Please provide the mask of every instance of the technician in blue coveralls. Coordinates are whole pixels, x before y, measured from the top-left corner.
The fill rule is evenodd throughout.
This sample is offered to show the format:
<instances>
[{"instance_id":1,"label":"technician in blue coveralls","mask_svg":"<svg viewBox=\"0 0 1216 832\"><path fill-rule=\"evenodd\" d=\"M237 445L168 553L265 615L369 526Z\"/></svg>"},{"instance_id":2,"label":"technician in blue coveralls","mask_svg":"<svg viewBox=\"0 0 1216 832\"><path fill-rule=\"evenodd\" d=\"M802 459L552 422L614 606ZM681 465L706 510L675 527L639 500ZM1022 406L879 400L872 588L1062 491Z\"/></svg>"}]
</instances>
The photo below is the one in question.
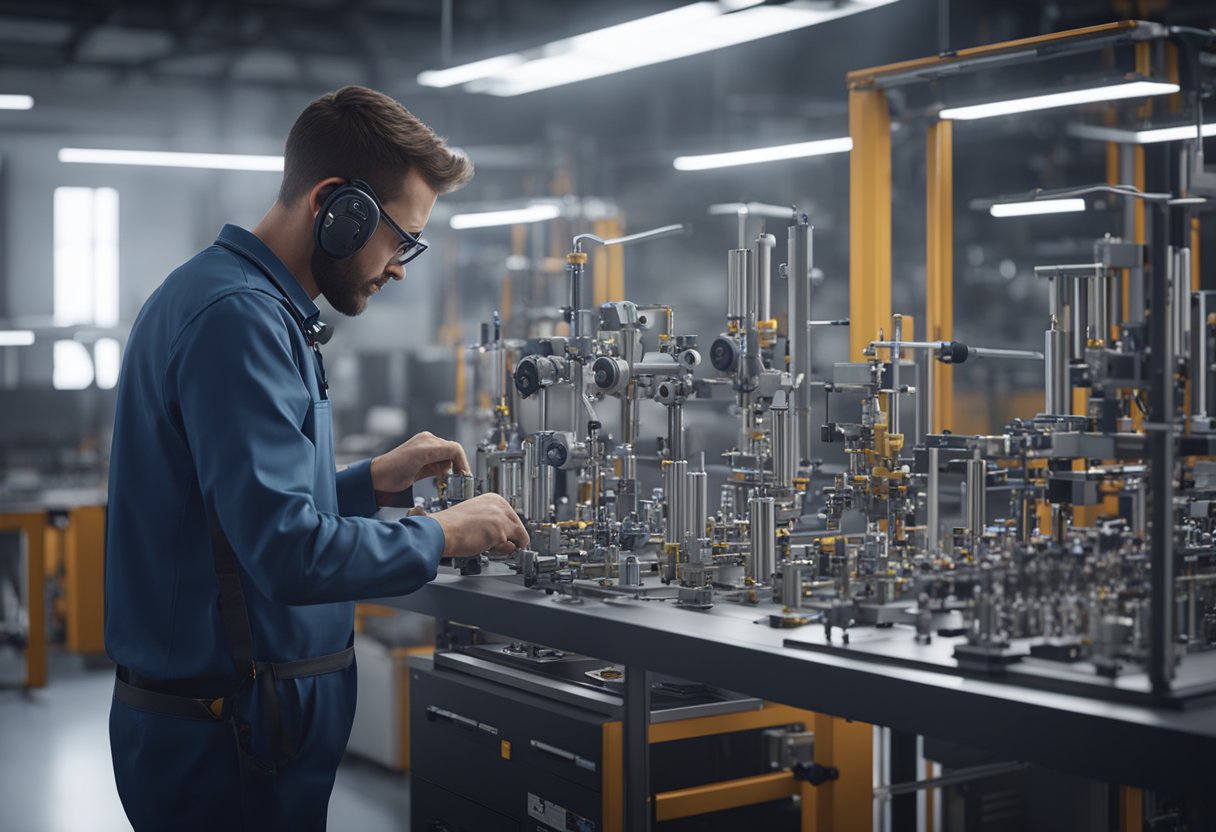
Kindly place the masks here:
<instances>
[{"instance_id":1,"label":"technician in blue coveralls","mask_svg":"<svg viewBox=\"0 0 1216 832\"><path fill-rule=\"evenodd\" d=\"M117 789L135 830L324 829L335 772L348 739L355 707L356 681L352 647L353 600L409 593L434 577L440 557L490 550L506 554L528 543L527 533L506 500L489 493L439 513L392 522L374 519L379 497L404 491L420 479L469 466L460 445L423 432L384 455L335 472L330 405L318 342L318 293L343 315L358 315L386 281L405 279L404 264L426 249L419 237L438 196L469 180L473 166L394 100L365 88L347 87L313 101L298 118L286 142L284 177L278 199L252 232L228 224L213 244L171 274L146 302L130 333L121 374L111 457L106 570L106 646L119 668L109 724Z\"/></svg>"}]
</instances>

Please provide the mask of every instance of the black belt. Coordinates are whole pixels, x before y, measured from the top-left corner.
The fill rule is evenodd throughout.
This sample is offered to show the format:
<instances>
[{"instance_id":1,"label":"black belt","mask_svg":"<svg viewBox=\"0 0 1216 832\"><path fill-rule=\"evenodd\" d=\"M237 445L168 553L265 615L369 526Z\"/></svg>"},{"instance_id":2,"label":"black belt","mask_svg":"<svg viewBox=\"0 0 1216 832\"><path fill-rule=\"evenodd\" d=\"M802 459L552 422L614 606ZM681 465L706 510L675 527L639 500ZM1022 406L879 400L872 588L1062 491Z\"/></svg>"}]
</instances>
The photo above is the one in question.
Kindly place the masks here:
<instances>
[{"instance_id":1,"label":"black belt","mask_svg":"<svg viewBox=\"0 0 1216 832\"><path fill-rule=\"evenodd\" d=\"M114 695L116 699L135 708L163 715L207 721L225 720L230 712L232 698L241 688L246 680L217 679L157 680L136 673L120 665L116 675ZM321 675L348 669L354 661L354 647L349 647L336 653L287 662L253 662L254 672L252 678L269 676L271 682Z\"/></svg>"}]
</instances>

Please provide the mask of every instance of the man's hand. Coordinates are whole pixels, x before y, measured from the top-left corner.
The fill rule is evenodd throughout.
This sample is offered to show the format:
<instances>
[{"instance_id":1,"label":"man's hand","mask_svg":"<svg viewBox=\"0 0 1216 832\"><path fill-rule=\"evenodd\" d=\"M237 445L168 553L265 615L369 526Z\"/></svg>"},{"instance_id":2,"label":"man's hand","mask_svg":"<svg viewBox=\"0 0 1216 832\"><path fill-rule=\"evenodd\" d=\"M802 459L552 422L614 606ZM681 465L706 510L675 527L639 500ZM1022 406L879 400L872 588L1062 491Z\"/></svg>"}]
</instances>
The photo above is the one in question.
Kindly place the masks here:
<instances>
[{"instance_id":1,"label":"man's hand","mask_svg":"<svg viewBox=\"0 0 1216 832\"><path fill-rule=\"evenodd\" d=\"M497 554L510 555L518 548L527 548L530 543L529 535L515 511L503 497L494 493L486 493L457 504L445 510L429 515L441 525L445 536L444 557L465 556L487 551Z\"/></svg>"},{"instance_id":2,"label":"man's hand","mask_svg":"<svg viewBox=\"0 0 1216 832\"><path fill-rule=\"evenodd\" d=\"M387 453L372 459L371 472L373 488L377 493L388 494L400 492L410 487L416 482L454 469L457 473L470 474L471 470L463 448L459 443L442 439L428 432L422 432Z\"/></svg>"}]
</instances>

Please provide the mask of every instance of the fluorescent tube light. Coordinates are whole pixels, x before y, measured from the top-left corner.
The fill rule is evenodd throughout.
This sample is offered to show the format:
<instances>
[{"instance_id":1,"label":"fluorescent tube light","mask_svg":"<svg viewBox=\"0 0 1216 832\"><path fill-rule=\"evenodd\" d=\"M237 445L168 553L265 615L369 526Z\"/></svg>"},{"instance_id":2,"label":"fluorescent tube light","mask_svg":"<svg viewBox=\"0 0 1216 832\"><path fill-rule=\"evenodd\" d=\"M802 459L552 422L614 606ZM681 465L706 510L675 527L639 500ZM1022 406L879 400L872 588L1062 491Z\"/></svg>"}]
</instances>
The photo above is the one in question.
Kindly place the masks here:
<instances>
[{"instance_id":1,"label":"fluorescent tube light","mask_svg":"<svg viewBox=\"0 0 1216 832\"><path fill-rule=\"evenodd\" d=\"M105 164L255 171L283 171L283 156L204 153L77 148L60 148L58 155L59 162L67 163Z\"/></svg>"},{"instance_id":2,"label":"fluorescent tube light","mask_svg":"<svg viewBox=\"0 0 1216 832\"><path fill-rule=\"evenodd\" d=\"M493 75L522 63L526 60L522 54L512 53L440 70L431 70L420 72L416 79L420 85L437 88L444 88L473 81Z\"/></svg>"},{"instance_id":3,"label":"fluorescent tube light","mask_svg":"<svg viewBox=\"0 0 1216 832\"><path fill-rule=\"evenodd\" d=\"M9 330L5 331L0 331L0 347L5 346L28 346L33 344L35 340L35 335L33 331L27 330Z\"/></svg>"},{"instance_id":4,"label":"fluorescent tube light","mask_svg":"<svg viewBox=\"0 0 1216 832\"><path fill-rule=\"evenodd\" d=\"M1193 139L1196 137L1196 125L1188 125L1139 131L1135 132L1134 139L1136 143L1143 144ZM1216 122L1202 125L1201 134L1204 137L1216 136Z\"/></svg>"},{"instance_id":5,"label":"fluorescent tube light","mask_svg":"<svg viewBox=\"0 0 1216 832\"><path fill-rule=\"evenodd\" d=\"M450 227L457 230L538 222L553 219L560 215L561 207L555 204L541 203L524 207L526 208L452 215L449 222Z\"/></svg>"},{"instance_id":6,"label":"fluorescent tube light","mask_svg":"<svg viewBox=\"0 0 1216 832\"><path fill-rule=\"evenodd\" d=\"M20 94L0 94L0 109L23 110L31 109L34 103L32 96Z\"/></svg>"},{"instance_id":7,"label":"fluorescent tube light","mask_svg":"<svg viewBox=\"0 0 1216 832\"><path fill-rule=\"evenodd\" d=\"M1011 203L995 204L990 207L990 214L994 217L1008 217L1086 211L1086 205L1084 199L1078 198L1050 199Z\"/></svg>"},{"instance_id":8,"label":"fluorescent tube light","mask_svg":"<svg viewBox=\"0 0 1216 832\"><path fill-rule=\"evenodd\" d=\"M981 104L943 109L938 116L945 120L974 120L1004 115L1043 110L1081 104L1176 93L1181 89L1178 84L1148 81L1132 81L1118 84Z\"/></svg>"},{"instance_id":9,"label":"fluorescent tube light","mask_svg":"<svg viewBox=\"0 0 1216 832\"><path fill-rule=\"evenodd\" d=\"M723 2L698 2L610 27L549 43L536 49L418 75L418 83L431 86L449 86L458 82L451 78L467 79L464 90L500 96L513 96L685 57L779 34L884 5L895 0L854 0L826 8L792 3L781 6L760 5L761 0L727 0Z\"/></svg>"},{"instance_id":10,"label":"fluorescent tube light","mask_svg":"<svg viewBox=\"0 0 1216 832\"><path fill-rule=\"evenodd\" d=\"M677 170L688 171L743 165L846 152L852 150L852 138L842 137L769 147L694 156L680 156L674 160L673 165Z\"/></svg>"}]
</instances>

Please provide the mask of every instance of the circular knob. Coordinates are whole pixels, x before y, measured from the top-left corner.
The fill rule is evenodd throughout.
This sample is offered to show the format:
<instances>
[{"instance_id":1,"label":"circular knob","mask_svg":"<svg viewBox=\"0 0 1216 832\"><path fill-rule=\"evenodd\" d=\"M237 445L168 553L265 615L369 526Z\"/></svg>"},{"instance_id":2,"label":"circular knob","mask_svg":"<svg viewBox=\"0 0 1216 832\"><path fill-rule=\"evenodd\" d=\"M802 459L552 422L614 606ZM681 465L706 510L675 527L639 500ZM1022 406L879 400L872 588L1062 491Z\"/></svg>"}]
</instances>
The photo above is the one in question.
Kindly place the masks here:
<instances>
[{"instance_id":1,"label":"circular knob","mask_svg":"<svg viewBox=\"0 0 1216 832\"><path fill-rule=\"evenodd\" d=\"M517 367L514 373L514 380L517 390L525 399L538 392L541 386L538 367L535 361L524 358Z\"/></svg>"},{"instance_id":2,"label":"circular knob","mask_svg":"<svg viewBox=\"0 0 1216 832\"><path fill-rule=\"evenodd\" d=\"M715 370L722 372L731 372L736 369L738 360L738 352L735 343L730 338L719 337L712 344L710 350L710 361Z\"/></svg>"}]
</instances>

